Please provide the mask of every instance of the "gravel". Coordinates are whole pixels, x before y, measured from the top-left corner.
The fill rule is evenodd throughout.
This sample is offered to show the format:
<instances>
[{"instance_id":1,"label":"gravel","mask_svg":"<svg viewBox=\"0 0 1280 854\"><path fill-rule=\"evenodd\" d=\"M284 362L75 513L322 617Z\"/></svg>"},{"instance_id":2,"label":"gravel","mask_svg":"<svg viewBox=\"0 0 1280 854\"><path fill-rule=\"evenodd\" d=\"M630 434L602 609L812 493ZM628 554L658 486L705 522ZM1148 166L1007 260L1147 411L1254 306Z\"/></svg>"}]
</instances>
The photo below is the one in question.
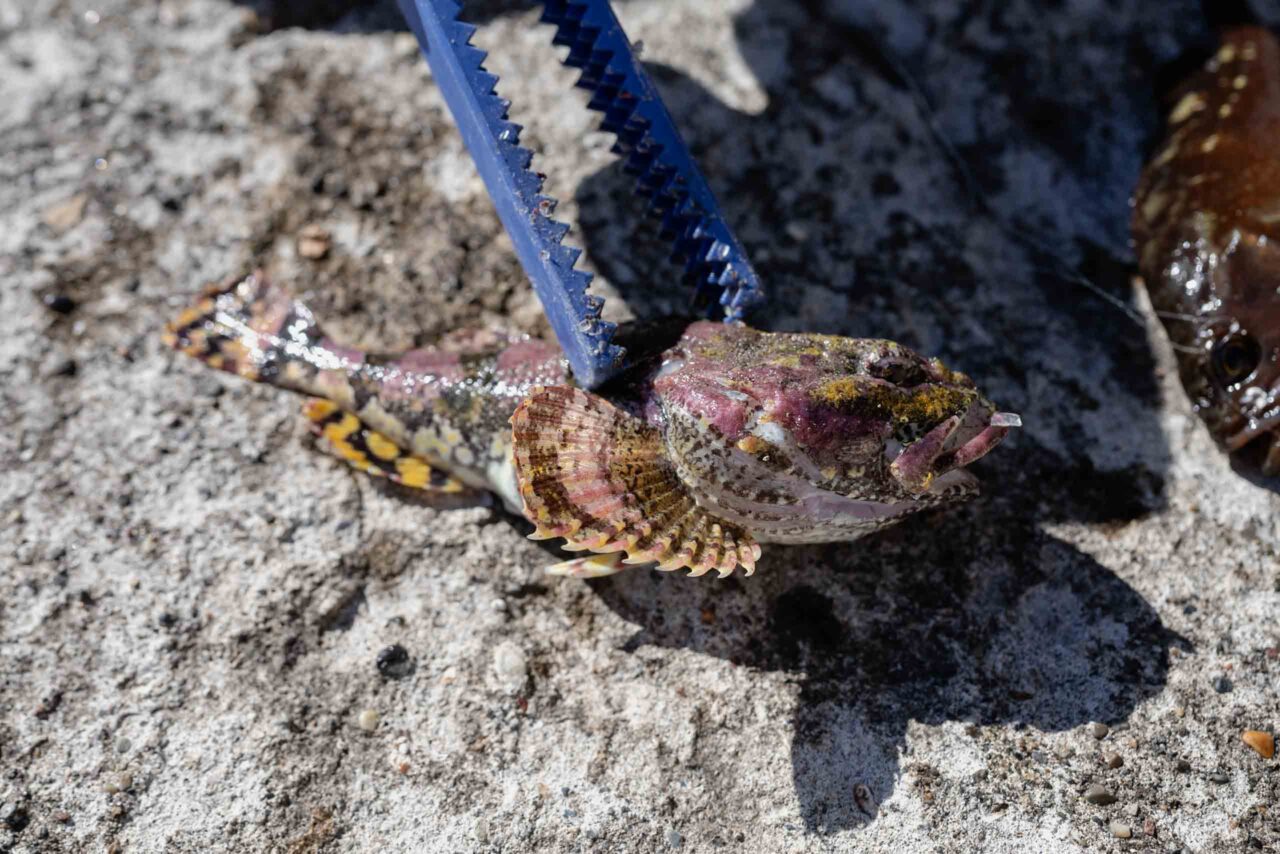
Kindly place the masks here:
<instances>
[{"instance_id":1,"label":"gravel","mask_svg":"<svg viewBox=\"0 0 1280 854\"><path fill-rule=\"evenodd\" d=\"M489 507L434 507L315 452L289 395L209 372L160 345L158 331L204 284L260 267L305 295L336 338L388 351L417 345L463 325L500 322L537 333L547 327L414 45L386 4L140 0L0 0L0 404L0 672L0 851L225 852L446 851L660 851L850 852L1115 852L1127 847L1223 854L1280 847L1280 831L1259 805L1280 801L1275 766L1240 741L1245 729L1273 729L1280 702L1280 492L1224 460L1190 410L1166 342L1130 272L1127 196L1159 129L1159 87L1213 40L1196 2L1030 3L623 0L617 5L772 293L772 328L893 337L965 371L1027 426L977 468L985 496L854 544L767 549L755 577L720 581L638 571L589 582L545 577L543 567L565 557L527 539L528 526ZM478 0L481 35L531 146L613 317L669 313L688 296L654 241L629 241L631 190L525 0ZM1140 808L1126 843L1081 793L1096 782ZM412 673L386 679L377 657L393 641L412 653ZM1108 726L1124 767L1100 767L1092 723ZM1080 270L1133 316L1053 271ZM938 134L963 158L967 178L950 160Z\"/></svg>"}]
</instances>

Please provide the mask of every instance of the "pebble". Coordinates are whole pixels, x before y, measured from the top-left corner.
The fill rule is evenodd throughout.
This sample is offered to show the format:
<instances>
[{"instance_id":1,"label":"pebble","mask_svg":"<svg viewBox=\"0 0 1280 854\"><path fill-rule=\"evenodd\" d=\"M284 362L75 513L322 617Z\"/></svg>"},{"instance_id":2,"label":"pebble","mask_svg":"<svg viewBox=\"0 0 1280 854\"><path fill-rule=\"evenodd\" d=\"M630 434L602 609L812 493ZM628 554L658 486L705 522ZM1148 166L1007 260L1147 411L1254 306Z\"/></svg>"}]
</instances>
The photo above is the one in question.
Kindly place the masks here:
<instances>
[{"instance_id":1,"label":"pebble","mask_svg":"<svg viewBox=\"0 0 1280 854\"><path fill-rule=\"evenodd\" d=\"M674 830L669 830L666 835L666 841L669 847L678 849L682 847L683 841L681 834Z\"/></svg>"},{"instance_id":2,"label":"pebble","mask_svg":"<svg viewBox=\"0 0 1280 854\"><path fill-rule=\"evenodd\" d=\"M1113 804L1117 801L1116 796L1106 788L1097 784L1088 787L1083 794L1083 799L1090 803L1103 806Z\"/></svg>"},{"instance_id":3,"label":"pebble","mask_svg":"<svg viewBox=\"0 0 1280 854\"><path fill-rule=\"evenodd\" d=\"M1275 754L1275 742L1274 737L1270 732L1254 730L1246 730L1241 737L1243 742L1265 759L1272 759Z\"/></svg>"},{"instance_id":4,"label":"pebble","mask_svg":"<svg viewBox=\"0 0 1280 854\"><path fill-rule=\"evenodd\" d=\"M83 218L88 199L87 194L81 193L49 206L42 211L41 219L49 228L59 233L68 230L78 224Z\"/></svg>"},{"instance_id":5,"label":"pebble","mask_svg":"<svg viewBox=\"0 0 1280 854\"><path fill-rule=\"evenodd\" d=\"M1213 683L1213 687L1216 692L1220 694L1230 693L1233 689L1233 683L1225 676L1219 676Z\"/></svg>"},{"instance_id":6,"label":"pebble","mask_svg":"<svg viewBox=\"0 0 1280 854\"><path fill-rule=\"evenodd\" d=\"M380 721L380 715L376 710L370 709L365 709L358 714L356 722L358 727L367 732L372 732L377 729Z\"/></svg>"},{"instance_id":7,"label":"pebble","mask_svg":"<svg viewBox=\"0 0 1280 854\"><path fill-rule=\"evenodd\" d=\"M1113 836L1122 839L1129 839L1132 835L1132 830L1127 824L1117 821L1112 821L1109 826L1110 831Z\"/></svg>"},{"instance_id":8,"label":"pebble","mask_svg":"<svg viewBox=\"0 0 1280 854\"><path fill-rule=\"evenodd\" d=\"M379 651L376 658L376 667L378 671L384 678L393 679L401 679L411 674L414 668L413 662L407 650L401 644L392 644Z\"/></svg>"},{"instance_id":9,"label":"pebble","mask_svg":"<svg viewBox=\"0 0 1280 854\"><path fill-rule=\"evenodd\" d=\"M1118 753L1112 752L1107 752L1102 755L1103 761L1107 768L1112 769L1116 769L1122 767L1124 763L1123 759Z\"/></svg>"},{"instance_id":10,"label":"pebble","mask_svg":"<svg viewBox=\"0 0 1280 854\"><path fill-rule=\"evenodd\" d=\"M107 779L103 782L101 787L103 792L110 795L128 790L132 786L133 780L132 774L127 771L121 774Z\"/></svg>"},{"instance_id":11,"label":"pebble","mask_svg":"<svg viewBox=\"0 0 1280 854\"><path fill-rule=\"evenodd\" d=\"M1089 725L1088 730L1089 734L1094 738L1098 740L1105 738L1110 733L1110 728L1105 723L1095 722Z\"/></svg>"},{"instance_id":12,"label":"pebble","mask_svg":"<svg viewBox=\"0 0 1280 854\"><path fill-rule=\"evenodd\" d=\"M504 689L513 692L520 690L524 685L527 679L527 661L524 651L513 642L507 641L495 646L493 663L494 671Z\"/></svg>"},{"instance_id":13,"label":"pebble","mask_svg":"<svg viewBox=\"0 0 1280 854\"><path fill-rule=\"evenodd\" d=\"M322 259L329 253L331 238L329 231L320 225L308 225L299 232L297 247L298 254L306 259L317 260Z\"/></svg>"},{"instance_id":14,"label":"pebble","mask_svg":"<svg viewBox=\"0 0 1280 854\"><path fill-rule=\"evenodd\" d=\"M1186 772L1191 770L1191 763L1185 759L1178 759L1176 763L1176 770L1180 772Z\"/></svg>"},{"instance_id":15,"label":"pebble","mask_svg":"<svg viewBox=\"0 0 1280 854\"><path fill-rule=\"evenodd\" d=\"M1208 779L1212 782L1222 784L1229 782L1229 777L1226 773L1220 772L1213 772L1208 775Z\"/></svg>"}]
</instances>

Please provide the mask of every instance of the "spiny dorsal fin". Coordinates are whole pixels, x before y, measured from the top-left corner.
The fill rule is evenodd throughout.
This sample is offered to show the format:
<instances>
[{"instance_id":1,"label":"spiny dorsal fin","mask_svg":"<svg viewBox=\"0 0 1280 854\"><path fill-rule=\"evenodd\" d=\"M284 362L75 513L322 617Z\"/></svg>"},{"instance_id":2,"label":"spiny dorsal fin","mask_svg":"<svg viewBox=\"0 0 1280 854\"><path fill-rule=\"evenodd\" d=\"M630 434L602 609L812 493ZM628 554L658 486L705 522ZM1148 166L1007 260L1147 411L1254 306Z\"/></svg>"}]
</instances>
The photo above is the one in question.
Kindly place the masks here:
<instances>
[{"instance_id":1,"label":"spiny dorsal fin","mask_svg":"<svg viewBox=\"0 0 1280 854\"><path fill-rule=\"evenodd\" d=\"M697 576L714 569L725 578L739 565L750 575L761 550L747 531L704 511L689 494L666 456L660 432L598 396L573 387L537 387L512 415L515 467L526 515L536 526L532 539L565 538L567 549L601 553L626 552L628 564L657 563L659 569L672 570L687 567Z\"/></svg>"}]
</instances>

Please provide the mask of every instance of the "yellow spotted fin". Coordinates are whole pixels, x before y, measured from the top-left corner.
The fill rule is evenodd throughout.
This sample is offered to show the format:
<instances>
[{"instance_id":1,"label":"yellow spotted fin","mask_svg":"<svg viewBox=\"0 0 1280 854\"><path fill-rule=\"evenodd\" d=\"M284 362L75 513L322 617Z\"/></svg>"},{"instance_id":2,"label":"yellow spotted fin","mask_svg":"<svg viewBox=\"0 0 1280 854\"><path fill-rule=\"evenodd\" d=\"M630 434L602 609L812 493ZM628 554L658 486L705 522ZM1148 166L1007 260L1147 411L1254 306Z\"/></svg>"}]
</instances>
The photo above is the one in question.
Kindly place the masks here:
<instances>
[{"instance_id":1,"label":"yellow spotted fin","mask_svg":"<svg viewBox=\"0 0 1280 854\"><path fill-rule=\"evenodd\" d=\"M303 410L313 432L320 438L325 449L358 470L388 479L404 486L439 494L483 497L484 493L474 490L421 458L405 451L384 435L368 427L356 415L345 411L331 401L323 399L310 399Z\"/></svg>"}]
</instances>

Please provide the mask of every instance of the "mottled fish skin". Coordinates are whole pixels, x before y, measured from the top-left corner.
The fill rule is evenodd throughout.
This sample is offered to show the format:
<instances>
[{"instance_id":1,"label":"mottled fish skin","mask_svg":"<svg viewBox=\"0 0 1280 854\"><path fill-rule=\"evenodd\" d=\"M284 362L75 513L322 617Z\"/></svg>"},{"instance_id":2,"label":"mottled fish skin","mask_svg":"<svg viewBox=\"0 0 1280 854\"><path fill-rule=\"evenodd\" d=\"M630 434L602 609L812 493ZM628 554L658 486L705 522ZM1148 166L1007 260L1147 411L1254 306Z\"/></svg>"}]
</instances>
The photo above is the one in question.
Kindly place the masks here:
<instances>
[{"instance_id":1,"label":"mottled fish skin","mask_svg":"<svg viewBox=\"0 0 1280 854\"><path fill-rule=\"evenodd\" d=\"M1280 474L1280 43L1265 29L1249 27L1228 31L1217 54L1176 92L1168 119L1168 135L1145 170L1135 194L1133 229L1141 276L1177 352L1181 378L1195 408L1217 440L1230 452L1250 446L1246 461L1259 461L1264 474Z\"/></svg>"},{"instance_id":2,"label":"mottled fish skin","mask_svg":"<svg viewBox=\"0 0 1280 854\"><path fill-rule=\"evenodd\" d=\"M383 357L344 346L325 337L311 311L257 272L229 288L216 287L169 326L166 341L219 369L336 403L409 452L446 471L468 485L497 493L514 513L522 506L512 470L509 419L516 405L535 387L568 383L568 367L559 348L536 339L488 330L463 330L434 346Z\"/></svg>"},{"instance_id":3,"label":"mottled fish skin","mask_svg":"<svg viewBox=\"0 0 1280 854\"><path fill-rule=\"evenodd\" d=\"M692 324L666 357L652 384L667 447L682 480L704 508L750 531L759 542L804 543L854 540L928 507L958 501L977 493L977 480L962 468L988 452L1008 433L1008 427L991 425L997 411L968 378L891 341L796 333L765 333L739 325L702 322Z\"/></svg>"},{"instance_id":4,"label":"mottled fish skin","mask_svg":"<svg viewBox=\"0 0 1280 854\"><path fill-rule=\"evenodd\" d=\"M976 493L977 481L963 468L995 447L1018 419L998 412L967 377L890 341L765 332L707 321L682 324L674 345L638 359L633 368L597 395L575 388L559 348L537 339L480 332L458 334L440 345L382 358L328 340L308 309L256 274L230 287L214 289L168 327L166 341L216 368L319 398L309 409L352 443L363 425L379 434L360 439L372 448L391 444L471 486L495 492L535 523L537 538L564 538L568 549L625 555L625 562L730 574L737 566L751 572L762 542L801 543L853 540L926 508L961 500ZM390 452L377 461L347 448L347 459L367 471L395 474Z\"/></svg>"}]
</instances>

